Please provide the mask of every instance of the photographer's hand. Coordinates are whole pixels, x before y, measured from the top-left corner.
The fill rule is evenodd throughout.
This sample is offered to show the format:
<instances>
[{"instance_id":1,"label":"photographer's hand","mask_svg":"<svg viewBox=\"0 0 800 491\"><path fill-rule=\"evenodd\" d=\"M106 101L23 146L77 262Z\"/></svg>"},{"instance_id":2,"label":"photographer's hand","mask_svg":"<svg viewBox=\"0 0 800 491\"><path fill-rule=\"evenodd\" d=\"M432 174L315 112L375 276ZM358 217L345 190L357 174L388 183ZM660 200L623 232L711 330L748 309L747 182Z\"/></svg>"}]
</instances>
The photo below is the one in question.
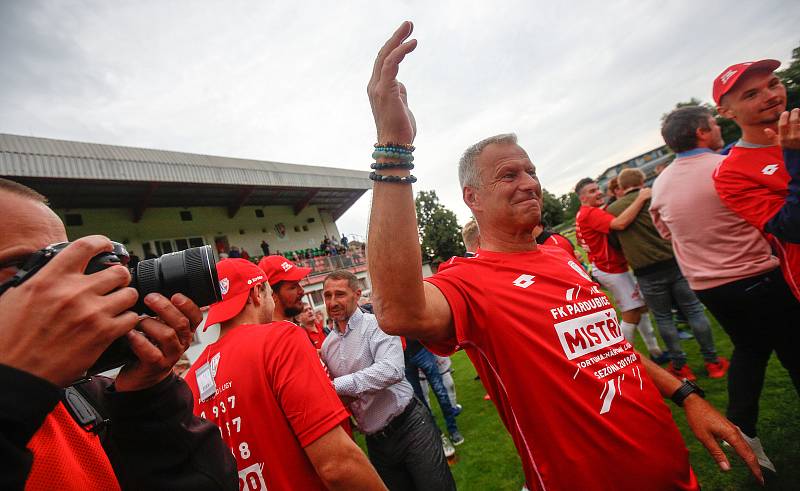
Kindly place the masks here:
<instances>
[{"instance_id":1,"label":"photographer's hand","mask_svg":"<svg viewBox=\"0 0 800 491\"><path fill-rule=\"evenodd\" d=\"M107 238L100 236L89 236L77 240L64 249L23 285L9 289L0 298L0 363L28 372L61 387L65 387L83 375L112 341L129 331L137 324L137 315L127 310L136 303L137 292L128 286L131 277L125 267L117 265L90 275L83 274L90 260L99 253L112 251L112 244Z\"/></svg>"},{"instance_id":2,"label":"photographer's hand","mask_svg":"<svg viewBox=\"0 0 800 491\"><path fill-rule=\"evenodd\" d=\"M142 390L151 387L163 380L170 374L172 368L191 343L194 330L202 321L202 313L195 303L182 294L173 295L171 302L161 295L152 292L145 299L145 303L157 314L158 318L146 317L139 322L140 332L134 330L127 334L130 345L139 360L123 367L115 382L115 389L120 392Z\"/></svg>"}]
</instances>

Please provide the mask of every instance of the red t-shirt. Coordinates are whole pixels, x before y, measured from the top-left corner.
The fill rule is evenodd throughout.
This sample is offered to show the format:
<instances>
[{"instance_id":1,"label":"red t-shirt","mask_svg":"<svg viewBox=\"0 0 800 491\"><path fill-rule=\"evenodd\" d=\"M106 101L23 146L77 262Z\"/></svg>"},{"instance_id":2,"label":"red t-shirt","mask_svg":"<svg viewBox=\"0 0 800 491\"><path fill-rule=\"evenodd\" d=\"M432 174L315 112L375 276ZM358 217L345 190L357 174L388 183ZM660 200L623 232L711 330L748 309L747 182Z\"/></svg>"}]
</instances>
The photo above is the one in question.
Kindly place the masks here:
<instances>
[{"instance_id":1,"label":"red t-shirt","mask_svg":"<svg viewBox=\"0 0 800 491\"><path fill-rule=\"evenodd\" d=\"M537 251L521 253L498 253L479 250L473 258L455 258L440 266L438 274L426 279L444 294L452 311L456 338L429 348L446 355L460 345L468 353L518 450L529 489L572 489L655 490L698 489L685 446L668 409L618 325L614 307L578 263L559 248L541 245Z\"/></svg>"},{"instance_id":2,"label":"red t-shirt","mask_svg":"<svg viewBox=\"0 0 800 491\"><path fill-rule=\"evenodd\" d=\"M781 146L761 147L763 148L747 148L734 146L728 157L720 163L713 176L716 190L725 205L763 233L775 250L780 259L783 275L796 297L800 298L800 244L786 242L764 232L764 226L781 209L788 194L788 186L790 176L785 166Z\"/></svg>"},{"instance_id":3,"label":"red t-shirt","mask_svg":"<svg viewBox=\"0 0 800 491\"><path fill-rule=\"evenodd\" d=\"M237 461L240 489L253 490L326 489L303 449L342 423L348 416L306 335L294 324L287 322L276 322L266 325L243 325L236 327L215 343L207 347L187 373L186 380L195 398L194 413L219 425L223 440L228 444ZM210 365L216 388L215 394L204 401L199 400L197 371L206 364Z\"/></svg>"},{"instance_id":4,"label":"red t-shirt","mask_svg":"<svg viewBox=\"0 0 800 491\"><path fill-rule=\"evenodd\" d=\"M587 252L590 262L601 271L608 273L623 273L628 271L628 266L625 258L621 251L609 245L608 238L611 222L617 217L598 207L581 206L576 216L576 238L581 247Z\"/></svg>"}]
</instances>

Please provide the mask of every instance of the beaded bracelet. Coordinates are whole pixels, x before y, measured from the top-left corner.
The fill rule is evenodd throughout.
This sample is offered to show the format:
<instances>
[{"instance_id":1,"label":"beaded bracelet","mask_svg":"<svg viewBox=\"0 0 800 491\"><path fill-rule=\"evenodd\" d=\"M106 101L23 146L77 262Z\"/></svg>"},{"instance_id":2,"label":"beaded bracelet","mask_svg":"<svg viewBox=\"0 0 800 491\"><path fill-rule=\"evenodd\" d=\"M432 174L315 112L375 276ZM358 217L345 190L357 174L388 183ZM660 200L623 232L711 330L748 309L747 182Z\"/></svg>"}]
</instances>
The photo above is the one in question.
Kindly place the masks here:
<instances>
[{"instance_id":1,"label":"beaded bracelet","mask_svg":"<svg viewBox=\"0 0 800 491\"><path fill-rule=\"evenodd\" d=\"M391 147L403 149L412 152L416 149L412 144L397 143L389 142L385 143L375 143L374 146L376 148L384 148Z\"/></svg>"},{"instance_id":2,"label":"beaded bracelet","mask_svg":"<svg viewBox=\"0 0 800 491\"><path fill-rule=\"evenodd\" d=\"M378 182L384 182L404 184L411 184L416 182L417 178L412 175L404 176L388 175L384 175L378 174L374 171L369 174L369 179Z\"/></svg>"},{"instance_id":3,"label":"beaded bracelet","mask_svg":"<svg viewBox=\"0 0 800 491\"><path fill-rule=\"evenodd\" d=\"M404 169L411 170L414 168L414 164L409 162L396 162L380 163L376 162L371 164L371 168L376 170L393 169Z\"/></svg>"},{"instance_id":4,"label":"beaded bracelet","mask_svg":"<svg viewBox=\"0 0 800 491\"><path fill-rule=\"evenodd\" d=\"M396 147L377 147L371 157L375 159L385 158L399 160L402 162L411 162L415 159L410 151L400 149Z\"/></svg>"}]
</instances>

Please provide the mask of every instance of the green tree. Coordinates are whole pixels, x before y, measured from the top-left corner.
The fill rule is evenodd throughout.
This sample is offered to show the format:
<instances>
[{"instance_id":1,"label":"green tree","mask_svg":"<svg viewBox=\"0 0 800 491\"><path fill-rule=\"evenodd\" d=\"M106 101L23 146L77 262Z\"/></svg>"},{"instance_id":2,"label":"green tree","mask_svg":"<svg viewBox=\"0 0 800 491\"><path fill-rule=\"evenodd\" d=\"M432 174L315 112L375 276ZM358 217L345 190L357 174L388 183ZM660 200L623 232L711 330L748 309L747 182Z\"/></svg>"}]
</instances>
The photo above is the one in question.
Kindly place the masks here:
<instances>
[{"instance_id":1,"label":"green tree","mask_svg":"<svg viewBox=\"0 0 800 491\"><path fill-rule=\"evenodd\" d=\"M455 214L440 203L435 191L420 191L415 200L418 228L421 244L423 261L429 261L435 265L444 262L454 256L462 256L466 250L461 235L461 230Z\"/></svg>"},{"instance_id":2,"label":"green tree","mask_svg":"<svg viewBox=\"0 0 800 491\"><path fill-rule=\"evenodd\" d=\"M541 220L544 225L548 227L552 227L561 224L564 219L564 210L559 199L545 189L543 189L543 207Z\"/></svg>"},{"instance_id":3,"label":"green tree","mask_svg":"<svg viewBox=\"0 0 800 491\"><path fill-rule=\"evenodd\" d=\"M558 199L564 212L562 222L573 222L580 206L580 202L578 197L574 190L559 197Z\"/></svg>"},{"instance_id":4,"label":"green tree","mask_svg":"<svg viewBox=\"0 0 800 491\"><path fill-rule=\"evenodd\" d=\"M787 108L791 109L800 107L800 45L793 50L793 55L790 64L786 69L775 72L787 88Z\"/></svg>"}]
</instances>

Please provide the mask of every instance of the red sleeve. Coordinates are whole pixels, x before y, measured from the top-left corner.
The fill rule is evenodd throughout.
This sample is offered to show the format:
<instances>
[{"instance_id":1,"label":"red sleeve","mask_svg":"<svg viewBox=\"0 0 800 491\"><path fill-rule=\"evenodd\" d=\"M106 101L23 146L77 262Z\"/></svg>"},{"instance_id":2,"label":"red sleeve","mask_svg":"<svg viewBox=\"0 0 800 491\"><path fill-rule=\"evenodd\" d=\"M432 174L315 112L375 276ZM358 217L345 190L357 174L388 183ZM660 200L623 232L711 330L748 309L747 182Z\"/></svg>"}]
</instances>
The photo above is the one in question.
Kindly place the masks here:
<instances>
[{"instance_id":1,"label":"red sleeve","mask_svg":"<svg viewBox=\"0 0 800 491\"><path fill-rule=\"evenodd\" d=\"M729 208L759 230L764 232L764 225L780 210L784 203L784 198L756 181L745 174L738 172L730 165L725 165L725 160L713 173L715 188L722 202Z\"/></svg>"},{"instance_id":2,"label":"red sleeve","mask_svg":"<svg viewBox=\"0 0 800 491\"><path fill-rule=\"evenodd\" d=\"M280 406L302 447L306 447L336 427L344 420L348 418L348 414L334 390L331 380L326 376L319 357L317 353L302 330L292 325L281 338L280 347L266 359L268 373L272 378L272 386Z\"/></svg>"},{"instance_id":3,"label":"red sleeve","mask_svg":"<svg viewBox=\"0 0 800 491\"><path fill-rule=\"evenodd\" d=\"M583 217L581 227L591 229L604 234L610 234L610 223L617 217L600 208L590 208L588 212Z\"/></svg>"},{"instance_id":4,"label":"red sleeve","mask_svg":"<svg viewBox=\"0 0 800 491\"><path fill-rule=\"evenodd\" d=\"M424 280L428 282L440 290L445 297L449 305L453 319L455 333L455 337L438 343L422 343L429 349L436 354L443 356L448 356L457 350L459 343L465 339L466 321L468 318L468 303L463 291L459 288L456 279L449 275L437 274Z\"/></svg>"}]
</instances>

